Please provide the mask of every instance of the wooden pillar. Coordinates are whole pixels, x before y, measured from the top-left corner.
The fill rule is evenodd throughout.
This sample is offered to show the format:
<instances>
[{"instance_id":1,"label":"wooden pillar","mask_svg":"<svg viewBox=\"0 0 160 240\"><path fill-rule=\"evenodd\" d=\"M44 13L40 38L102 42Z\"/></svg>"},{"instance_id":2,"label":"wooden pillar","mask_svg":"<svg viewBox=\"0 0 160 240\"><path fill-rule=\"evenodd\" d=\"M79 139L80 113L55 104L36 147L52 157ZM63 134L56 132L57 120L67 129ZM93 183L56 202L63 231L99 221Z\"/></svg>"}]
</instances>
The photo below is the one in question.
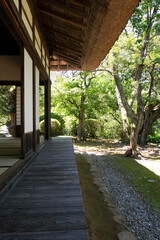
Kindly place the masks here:
<instances>
[{"instance_id":1,"label":"wooden pillar","mask_svg":"<svg viewBox=\"0 0 160 240\"><path fill-rule=\"evenodd\" d=\"M35 63L33 60L33 150L36 151L37 140L36 127L36 85L35 70Z\"/></svg>"},{"instance_id":2,"label":"wooden pillar","mask_svg":"<svg viewBox=\"0 0 160 240\"><path fill-rule=\"evenodd\" d=\"M45 139L49 139L51 137L50 130L50 121L51 105L51 82L49 78L45 83L45 131L46 129L45 134Z\"/></svg>"},{"instance_id":3,"label":"wooden pillar","mask_svg":"<svg viewBox=\"0 0 160 240\"><path fill-rule=\"evenodd\" d=\"M33 61L33 147L34 151L36 151L38 147L40 141L39 138L39 71L37 67L35 65Z\"/></svg>"},{"instance_id":4,"label":"wooden pillar","mask_svg":"<svg viewBox=\"0 0 160 240\"><path fill-rule=\"evenodd\" d=\"M20 53L21 57L21 79L20 83L21 89L21 158L24 159L25 157L25 143L24 128L24 47L25 46L21 45Z\"/></svg>"}]
</instances>

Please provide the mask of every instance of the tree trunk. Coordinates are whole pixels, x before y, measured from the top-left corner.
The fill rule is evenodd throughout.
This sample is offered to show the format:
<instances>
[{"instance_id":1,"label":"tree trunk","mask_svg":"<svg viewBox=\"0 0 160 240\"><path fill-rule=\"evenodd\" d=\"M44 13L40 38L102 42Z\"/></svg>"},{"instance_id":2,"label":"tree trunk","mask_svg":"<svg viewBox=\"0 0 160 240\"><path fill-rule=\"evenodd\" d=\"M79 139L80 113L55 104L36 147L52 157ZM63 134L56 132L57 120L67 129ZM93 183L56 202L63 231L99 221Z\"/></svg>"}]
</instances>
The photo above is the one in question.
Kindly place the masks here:
<instances>
[{"instance_id":1,"label":"tree trunk","mask_svg":"<svg viewBox=\"0 0 160 240\"><path fill-rule=\"evenodd\" d=\"M142 110L141 112L138 113L140 114L137 114L136 118L132 124L131 130L130 141L130 146L129 150L126 151L125 156L129 157L130 156L134 156L132 157L138 158L140 154L137 150L138 140L138 135L142 119L143 114Z\"/></svg>"},{"instance_id":2,"label":"tree trunk","mask_svg":"<svg viewBox=\"0 0 160 240\"><path fill-rule=\"evenodd\" d=\"M149 119L145 119L145 120L142 127L141 131L139 132L138 139L138 144L141 146L145 146L147 143L147 139L148 135L151 130L153 123L152 119L150 117Z\"/></svg>"},{"instance_id":3,"label":"tree trunk","mask_svg":"<svg viewBox=\"0 0 160 240\"><path fill-rule=\"evenodd\" d=\"M131 129L130 142L130 146L129 150L126 151L125 156L128 157L132 156L136 158L138 157L137 145L138 133L138 129L136 125L134 124L133 123Z\"/></svg>"},{"instance_id":4,"label":"tree trunk","mask_svg":"<svg viewBox=\"0 0 160 240\"><path fill-rule=\"evenodd\" d=\"M153 104L152 104L148 106L145 111L144 116L143 124L139 132L138 137L138 144L141 146L145 146L147 142L147 138L149 133L150 133L153 123L159 119L160 117L160 106L157 106Z\"/></svg>"},{"instance_id":5,"label":"tree trunk","mask_svg":"<svg viewBox=\"0 0 160 240\"><path fill-rule=\"evenodd\" d=\"M116 87L115 91L116 93L118 104L121 114L122 121L123 127L123 140L128 140L129 138L129 123L126 110L125 109L122 103L120 94L118 88Z\"/></svg>"},{"instance_id":6,"label":"tree trunk","mask_svg":"<svg viewBox=\"0 0 160 240\"><path fill-rule=\"evenodd\" d=\"M81 142L84 141L84 114L85 110L83 109L81 109L78 120L77 135L77 142Z\"/></svg>"}]
</instances>

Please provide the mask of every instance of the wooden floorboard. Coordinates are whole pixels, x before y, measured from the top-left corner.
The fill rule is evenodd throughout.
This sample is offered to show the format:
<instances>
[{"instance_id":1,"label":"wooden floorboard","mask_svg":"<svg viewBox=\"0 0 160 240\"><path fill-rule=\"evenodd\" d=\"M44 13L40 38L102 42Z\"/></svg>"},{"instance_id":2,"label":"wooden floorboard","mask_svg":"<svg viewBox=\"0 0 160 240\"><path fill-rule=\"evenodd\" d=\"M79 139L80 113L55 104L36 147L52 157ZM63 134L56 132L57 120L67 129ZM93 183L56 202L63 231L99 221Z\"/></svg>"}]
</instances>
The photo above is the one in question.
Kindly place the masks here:
<instances>
[{"instance_id":1,"label":"wooden floorboard","mask_svg":"<svg viewBox=\"0 0 160 240\"><path fill-rule=\"evenodd\" d=\"M52 231L46 232L48 231L42 232L29 233L24 232L15 234L14 233L8 234L3 234L0 236L0 240L9 240L13 239L20 240L30 240L28 239L37 240L84 240L88 239L88 236L86 230L66 230L62 231L62 230L60 231Z\"/></svg>"},{"instance_id":2,"label":"wooden floorboard","mask_svg":"<svg viewBox=\"0 0 160 240\"><path fill-rule=\"evenodd\" d=\"M46 146L25 172L21 178L9 193L7 193L0 203L0 239L6 240L10 239L25 240L43 240L52 239L57 240L61 239L76 240L88 240L88 236L85 219L80 188L76 163L73 150L72 139L67 137L65 138L55 138Z\"/></svg>"}]
</instances>

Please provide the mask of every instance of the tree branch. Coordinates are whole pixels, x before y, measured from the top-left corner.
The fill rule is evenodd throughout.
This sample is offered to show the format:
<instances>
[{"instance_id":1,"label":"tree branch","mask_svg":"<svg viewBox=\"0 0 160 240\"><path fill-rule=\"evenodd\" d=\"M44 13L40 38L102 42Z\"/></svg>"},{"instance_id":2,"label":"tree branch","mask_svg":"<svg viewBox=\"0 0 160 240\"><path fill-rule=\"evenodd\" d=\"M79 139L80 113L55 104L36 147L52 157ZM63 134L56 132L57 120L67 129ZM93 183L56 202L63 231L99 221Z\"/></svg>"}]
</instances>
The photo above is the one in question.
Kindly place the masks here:
<instances>
[{"instance_id":1,"label":"tree branch","mask_svg":"<svg viewBox=\"0 0 160 240\"><path fill-rule=\"evenodd\" d=\"M151 77L150 88L149 87L148 97L152 96L151 95L152 90L153 86L153 83L155 79L154 78L153 74L155 66L156 63L154 63L152 67L151 72L149 72L149 73Z\"/></svg>"},{"instance_id":2,"label":"tree branch","mask_svg":"<svg viewBox=\"0 0 160 240\"><path fill-rule=\"evenodd\" d=\"M60 97L63 103L68 110L69 111L71 111L69 107L64 100L62 93L61 93L57 87L53 86L59 93L60 95ZM78 119L78 115L74 113L73 113L76 118Z\"/></svg>"},{"instance_id":3,"label":"tree branch","mask_svg":"<svg viewBox=\"0 0 160 240\"><path fill-rule=\"evenodd\" d=\"M115 65L113 65L113 72L116 85L120 94L121 100L124 107L126 111L128 116L132 121L133 122L135 121L135 117L136 117L134 112L133 111L130 107L128 103L125 95L124 90L119 78L117 66Z\"/></svg>"},{"instance_id":4,"label":"tree branch","mask_svg":"<svg viewBox=\"0 0 160 240\"><path fill-rule=\"evenodd\" d=\"M78 109L79 109L79 108L75 100L72 98L72 100L70 99L67 100Z\"/></svg>"},{"instance_id":5,"label":"tree branch","mask_svg":"<svg viewBox=\"0 0 160 240\"><path fill-rule=\"evenodd\" d=\"M120 124L122 124L122 122L117 119L114 115L113 113L108 113Z\"/></svg>"},{"instance_id":6,"label":"tree branch","mask_svg":"<svg viewBox=\"0 0 160 240\"><path fill-rule=\"evenodd\" d=\"M113 76L113 72L109 69L98 69L90 71L93 72L107 72L112 76Z\"/></svg>"}]
</instances>

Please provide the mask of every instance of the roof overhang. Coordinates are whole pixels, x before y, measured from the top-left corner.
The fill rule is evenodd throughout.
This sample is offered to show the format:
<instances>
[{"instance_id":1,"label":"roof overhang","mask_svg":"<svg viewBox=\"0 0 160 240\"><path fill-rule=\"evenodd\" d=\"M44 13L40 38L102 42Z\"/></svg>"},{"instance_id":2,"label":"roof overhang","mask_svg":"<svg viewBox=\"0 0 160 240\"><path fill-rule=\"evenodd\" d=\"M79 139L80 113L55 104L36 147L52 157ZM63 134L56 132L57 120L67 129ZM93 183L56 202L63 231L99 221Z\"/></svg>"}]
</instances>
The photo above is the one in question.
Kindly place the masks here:
<instances>
[{"instance_id":1,"label":"roof overhang","mask_svg":"<svg viewBox=\"0 0 160 240\"><path fill-rule=\"evenodd\" d=\"M62 61L64 66L64 60L70 69L79 70L91 70L97 68L117 39L121 32L124 28L139 2L139 0L98 0L47 0L35 0L37 12L48 46L50 55L52 59L56 57L56 59L60 59L59 62ZM57 70L51 60L51 71Z\"/></svg>"}]
</instances>

